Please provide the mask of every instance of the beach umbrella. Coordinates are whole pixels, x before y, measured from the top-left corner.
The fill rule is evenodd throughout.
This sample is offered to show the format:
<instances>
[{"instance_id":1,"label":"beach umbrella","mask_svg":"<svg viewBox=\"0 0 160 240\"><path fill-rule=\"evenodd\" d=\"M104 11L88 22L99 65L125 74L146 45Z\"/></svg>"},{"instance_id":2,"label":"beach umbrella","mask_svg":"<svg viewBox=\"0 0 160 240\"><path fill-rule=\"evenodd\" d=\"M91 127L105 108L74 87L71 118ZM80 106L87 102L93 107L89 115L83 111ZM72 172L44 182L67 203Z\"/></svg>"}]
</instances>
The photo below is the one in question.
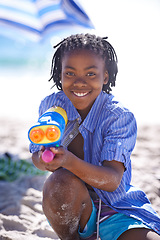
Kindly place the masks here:
<instances>
[{"instance_id":1,"label":"beach umbrella","mask_svg":"<svg viewBox=\"0 0 160 240\"><path fill-rule=\"evenodd\" d=\"M4 35L8 37L17 38L27 38L33 41L38 41L46 39L48 37L57 35L59 36L63 33L68 32L69 34L75 31L80 31L80 29L94 29L93 25L86 13L78 1L74 0L0 0L0 35Z\"/></svg>"}]
</instances>

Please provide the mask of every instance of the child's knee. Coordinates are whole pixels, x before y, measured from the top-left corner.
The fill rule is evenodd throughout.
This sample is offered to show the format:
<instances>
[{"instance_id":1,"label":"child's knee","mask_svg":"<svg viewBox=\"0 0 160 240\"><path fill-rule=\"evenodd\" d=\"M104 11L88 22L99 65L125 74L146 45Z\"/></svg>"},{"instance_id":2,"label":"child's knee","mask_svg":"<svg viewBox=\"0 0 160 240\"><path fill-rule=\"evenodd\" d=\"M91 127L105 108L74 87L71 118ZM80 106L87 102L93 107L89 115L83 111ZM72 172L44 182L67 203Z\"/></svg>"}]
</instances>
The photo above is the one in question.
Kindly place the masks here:
<instances>
[{"instance_id":1,"label":"child's knee","mask_svg":"<svg viewBox=\"0 0 160 240\"><path fill-rule=\"evenodd\" d=\"M77 193L77 187L82 184L81 180L80 180L73 174L67 170L61 168L52 173L46 181L43 188L43 201L51 202L57 205L57 204L61 204L65 199L65 201L69 201L73 200L70 198L74 198Z\"/></svg>"}]
</instances>

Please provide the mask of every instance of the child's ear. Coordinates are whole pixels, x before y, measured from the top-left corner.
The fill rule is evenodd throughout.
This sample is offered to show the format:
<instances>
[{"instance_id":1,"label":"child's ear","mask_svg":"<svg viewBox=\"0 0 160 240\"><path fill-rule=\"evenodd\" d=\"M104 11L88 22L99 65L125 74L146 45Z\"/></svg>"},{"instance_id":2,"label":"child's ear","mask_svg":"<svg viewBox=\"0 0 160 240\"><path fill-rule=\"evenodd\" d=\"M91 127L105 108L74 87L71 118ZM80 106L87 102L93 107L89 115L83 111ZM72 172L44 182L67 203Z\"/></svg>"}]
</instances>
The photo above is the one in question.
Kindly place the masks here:
<instances>
[{"instance_id":1,"label":"child's ear","mask_svg":"<svg viewBox=\"0 0 160 240\"><path fill-rule=\"evenodd\" d=\"M105 71L104 78L104 85L106 85L107 84L109 80L109 76L108 71Z\"/></svg>"}]
</instances>

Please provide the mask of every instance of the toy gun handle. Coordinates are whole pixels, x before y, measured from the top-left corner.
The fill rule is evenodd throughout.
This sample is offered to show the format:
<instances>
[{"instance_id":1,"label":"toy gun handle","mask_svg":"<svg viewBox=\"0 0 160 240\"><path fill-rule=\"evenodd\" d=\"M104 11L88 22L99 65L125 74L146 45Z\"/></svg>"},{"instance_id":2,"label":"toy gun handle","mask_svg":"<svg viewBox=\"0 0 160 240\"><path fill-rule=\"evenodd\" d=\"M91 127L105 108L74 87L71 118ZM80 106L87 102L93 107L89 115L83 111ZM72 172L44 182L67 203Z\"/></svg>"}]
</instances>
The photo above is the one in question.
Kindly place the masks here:
<instances>
[{"instance_id":1,"label":"toy gun handle","mask_svg":"<svg viewBox=\"0 0 160 240\"><path fill-rule=\"evenodd\" d=\"M54 158L55 154L50 150L49 149L45 149L45 150L42 154L42 160L47 163L47 162L51 162Z\"/></svg>"}]
</instances>

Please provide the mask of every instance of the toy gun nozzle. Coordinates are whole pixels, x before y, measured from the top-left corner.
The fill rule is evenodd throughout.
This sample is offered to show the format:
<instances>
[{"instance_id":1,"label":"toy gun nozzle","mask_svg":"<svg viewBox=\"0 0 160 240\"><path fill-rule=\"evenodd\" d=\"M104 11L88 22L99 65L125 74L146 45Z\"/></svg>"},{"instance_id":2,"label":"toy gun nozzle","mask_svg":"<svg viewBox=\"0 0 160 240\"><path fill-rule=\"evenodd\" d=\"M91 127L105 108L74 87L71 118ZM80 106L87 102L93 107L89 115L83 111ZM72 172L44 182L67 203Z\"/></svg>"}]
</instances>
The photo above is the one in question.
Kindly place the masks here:
<instances>
[{"instance_id":1,"label":"toy gun nozzle","mask_svg":"<svg viewBox=\"0 0 160 240\"><path fill-rule=\"evenodd\" d=\"M30 133L29 134L30 138L32 142L37 144L39 143L43 144L46 143L55 142L59 139L61 134L60 129L56 126L52 125L54 126L49 126L49 128L46 124L46 126L35 127L31 129Z\"/></svg>"},{"instance_id":2,"label":"toy gun nozzle","mask_svg":"<svg viewBox=\"0 0 160 240\"><path fill-rule=\"evenodd\" d=\"M44 136L45 135L43 130L39 128L37 128L32 130L31 129L30 135L30 139L33 141L31 142L38 143L43 140Z\"/></svg>"},{"instance_id":3,"label":"toy gun nozzle","mask_svg":"<svg viewBox=\"0 0 160 240\"><path fill-rule=\"evenodd\" d=\"M57 128L53 127L51 128L47 128L46 133L46 135L47 139L51 141L52 142L56 141L60 136L60 130Z\"/></svg>"}]
</instances>

